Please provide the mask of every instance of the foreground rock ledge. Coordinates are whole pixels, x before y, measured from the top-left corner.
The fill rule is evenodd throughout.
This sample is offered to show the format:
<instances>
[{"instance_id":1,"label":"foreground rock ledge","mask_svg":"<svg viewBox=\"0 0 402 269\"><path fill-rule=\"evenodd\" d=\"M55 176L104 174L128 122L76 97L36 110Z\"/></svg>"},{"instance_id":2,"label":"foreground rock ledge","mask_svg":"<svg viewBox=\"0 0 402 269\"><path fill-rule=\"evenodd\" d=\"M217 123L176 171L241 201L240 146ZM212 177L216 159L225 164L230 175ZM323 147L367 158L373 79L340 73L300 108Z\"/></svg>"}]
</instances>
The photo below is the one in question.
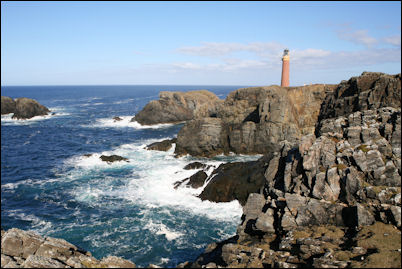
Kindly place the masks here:
<instances>
[{"instance_id":1,"label":"foreground rock ledge","mask_svg":"<svg viewBox=\"0 0 402 269\"><path fill-rule=\"evenodd\" d=\"M15 228L5 231L1 229L1 267L4 268L135 268L136 266L133 262L114 256L109 256L98 260L92 256L90 252L84 250L62 239L50 237L43 237L32 231L26 231Z\"/></svg>"}]
</instances>

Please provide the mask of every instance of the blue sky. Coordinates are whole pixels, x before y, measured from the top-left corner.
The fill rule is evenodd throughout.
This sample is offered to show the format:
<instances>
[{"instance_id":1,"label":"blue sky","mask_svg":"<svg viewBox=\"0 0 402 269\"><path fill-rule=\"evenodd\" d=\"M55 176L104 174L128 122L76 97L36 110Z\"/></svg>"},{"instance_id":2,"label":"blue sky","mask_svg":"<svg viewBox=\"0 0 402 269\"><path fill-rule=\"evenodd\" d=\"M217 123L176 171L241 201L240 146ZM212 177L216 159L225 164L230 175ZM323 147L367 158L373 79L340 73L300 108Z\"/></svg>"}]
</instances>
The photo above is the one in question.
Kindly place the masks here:
<instances>
[{"instance_id":1,"label":"blue sky","mask_svg":"<svg viewBox=\"0 0 402 269\"><path fill-rule=\"evenodd\" d=\"M218 85L265 85L280 84L281 60L283 49L290 48L290 86L314 83L338 83L342 80L359 75L364 71L373 71L394 74L401 72L401 2L249 2L28 2L13 2L1 1L1 85L98 85L129 84Z\"/></svg>"}]
</instances>

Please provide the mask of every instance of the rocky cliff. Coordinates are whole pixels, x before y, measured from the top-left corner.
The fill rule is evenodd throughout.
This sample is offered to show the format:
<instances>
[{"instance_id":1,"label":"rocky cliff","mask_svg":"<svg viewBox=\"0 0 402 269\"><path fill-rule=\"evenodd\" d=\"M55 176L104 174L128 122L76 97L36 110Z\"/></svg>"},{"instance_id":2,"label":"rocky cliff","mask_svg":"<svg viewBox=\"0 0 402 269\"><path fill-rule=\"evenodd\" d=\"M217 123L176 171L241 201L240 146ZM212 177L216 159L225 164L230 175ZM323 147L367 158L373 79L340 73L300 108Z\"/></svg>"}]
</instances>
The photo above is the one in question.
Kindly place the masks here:
<instances>
[{"instance_id":1,"label":"rocky cliff","mask_svg":"<svg viewBox=\"0 0 402 269\"><path fill-rule=\"evenodd\" d=\"M9 97L1 96L1 114L15 113L11 118L22 119L27 119L31 118L35 116L40 116L47 115L50 111L48 108L38 103L36 100L28 98L18 98L14 100Z\"/></svg>"},{"instance_id":2,"label":"rocky cliff","mask_svg":"<svg viewBox=\"0 0 402 269\"><path fill-rule=\"evenodd\" d=\"M205 90L198 90L200 91L178 92L170 92L164 91L159 93L159 100L154 100L150 102L138 113L133 117L131 121L136 121L142 124L149 125L163 123L175 123L190 120L199 117L207 117L216 114L217 107L222 101L214 94Z\"/></svg>"},{"instance_id":3,"label":"rocky cliff","mask_svg":"<svg viewBox=\"0 0 402 269\"><path fill-rule=\"evenodd\" d=\"M328 93L321 105L315 132L301 137L297 143L284 141L278 143L279 150L266 155L258 161L227 168L222 171L215 170L211 176L210 183L216 187L225 186L213 192L222 194L242 180L242 172L246 171L248 182L263 182L258 191L249 193L243 209L243 214L236 236L225 241L209 245L205 252L192 263L184 263L179 266L186 267L283 267L287 268L306 267L401 267L401 107L400 98L395 99L401 91L400 75L391 76L380 73L364 73L360 76L341 83ZM224 179L226 175L232 175L232 179ZM232 197L237 191L232 191Z\"/></svg>"},{"instance_id":4,"label":"rocky cliff","mask_svg":"<svg viewBox=\"0 0 402 269\"><path fill-rule=\"evenodd\" d=\"M233 152L239 154L263 154L279 150L279 142L286 140L293 143L297 142L302 135L312 133L316 123L321 104L327 92L332 90L335 86L319 84L310 86L282 88L278 86L243 88L230 93L222 104L218 107L216 115L212 117L197 118L186 123L178 134L175 153L180 156L186 154L209 157L219 154Z\"/></svg>"},{"instance_id":5,"label":"rocky cliff","mask_svg":"<svg viewBox=\"0 0 402 269\"><path fill-rule=\"evenodd\" d=\"M90 252L84 250L62 239L50 237L43 237L32 231L25 231L13 228L6 231L1 230L1 267L4 268L136 268L135 264L130 261L114 256L109 256L99 260L93 257Z\"/></svg>"}]
</instances>

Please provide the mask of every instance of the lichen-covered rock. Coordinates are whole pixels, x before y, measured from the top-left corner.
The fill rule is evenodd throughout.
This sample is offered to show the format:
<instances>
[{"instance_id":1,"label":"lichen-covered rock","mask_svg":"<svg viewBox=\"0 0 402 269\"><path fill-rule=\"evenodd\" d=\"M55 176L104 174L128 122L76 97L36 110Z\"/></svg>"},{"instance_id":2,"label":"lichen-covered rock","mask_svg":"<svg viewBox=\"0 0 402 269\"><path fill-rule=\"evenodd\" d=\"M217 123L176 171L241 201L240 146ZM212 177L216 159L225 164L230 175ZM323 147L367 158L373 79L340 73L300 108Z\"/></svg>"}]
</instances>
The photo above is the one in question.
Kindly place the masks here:
<instances>
[{"instance_id":1,"label":"lichen-covered rock","mask_svg":"<svg viewBox=\"0 0 402 269\"><path fill-rule=\"evenodd\" d=\"M154 100L150 102L138 113L133 117L131 121L136 121L141 124L148 125L163 123L175 123L190 120L195 118L212 116L216 115L217 108L222 101L213 93L206 90L198 90L200 91L178 92L168 92L164 91L159 93L159 100Z\"/></svg>"},{"instance_id":2,"label":"lichen-covered rock","mask_svg":"<svg viewBox=\"0 0 402 269\"><path fill-rule=\"evenodd\" d=\"M113 256L107 256L109 257L104 257L100 262L101 267L105 266L107 268L136 268L136 266L133 262L123 259L119 257Z\"/></svg>"},{"instance_id":3,"label":"lichen-covered rock","mask_svg":"<svg viewBox=\"0 0 402 269\"><path fill-rule=\"evenodd\" d=\"M371 225L366 226L352 233L349 228L328 225L296 227L277 236L266 235L259 239L248 237L243 240L236 237L211 245L193 262L181 263L192 268L204 268L208 265L215 265L219 268L329 268L395 267L401 267L401 256L399 251L401 242L401 232L391 225L377 222Z\"/></svg>"}]
</instances>

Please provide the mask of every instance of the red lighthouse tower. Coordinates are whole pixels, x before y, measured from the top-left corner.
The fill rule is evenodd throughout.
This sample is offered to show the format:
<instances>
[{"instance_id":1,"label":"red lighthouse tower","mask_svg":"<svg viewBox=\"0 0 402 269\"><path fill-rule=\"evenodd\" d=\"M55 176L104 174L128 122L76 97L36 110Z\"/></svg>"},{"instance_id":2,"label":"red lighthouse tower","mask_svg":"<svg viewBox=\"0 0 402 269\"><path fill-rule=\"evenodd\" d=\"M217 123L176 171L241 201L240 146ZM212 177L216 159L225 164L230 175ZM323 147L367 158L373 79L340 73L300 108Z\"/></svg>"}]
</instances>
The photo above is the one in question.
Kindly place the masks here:
<instances>
[{"instance_id":1,"label":"red lighthouse tower","mask_svg":"<svg viewBox=\"0 0 402 269\"><path fill-rule=\"evenodd\" d=\"M285 49L283 55L282 62L283 60L282 67L281 85L281 87L288 87L289 85L289 50L287 49Z\"/></svg>"}]
</instances>

